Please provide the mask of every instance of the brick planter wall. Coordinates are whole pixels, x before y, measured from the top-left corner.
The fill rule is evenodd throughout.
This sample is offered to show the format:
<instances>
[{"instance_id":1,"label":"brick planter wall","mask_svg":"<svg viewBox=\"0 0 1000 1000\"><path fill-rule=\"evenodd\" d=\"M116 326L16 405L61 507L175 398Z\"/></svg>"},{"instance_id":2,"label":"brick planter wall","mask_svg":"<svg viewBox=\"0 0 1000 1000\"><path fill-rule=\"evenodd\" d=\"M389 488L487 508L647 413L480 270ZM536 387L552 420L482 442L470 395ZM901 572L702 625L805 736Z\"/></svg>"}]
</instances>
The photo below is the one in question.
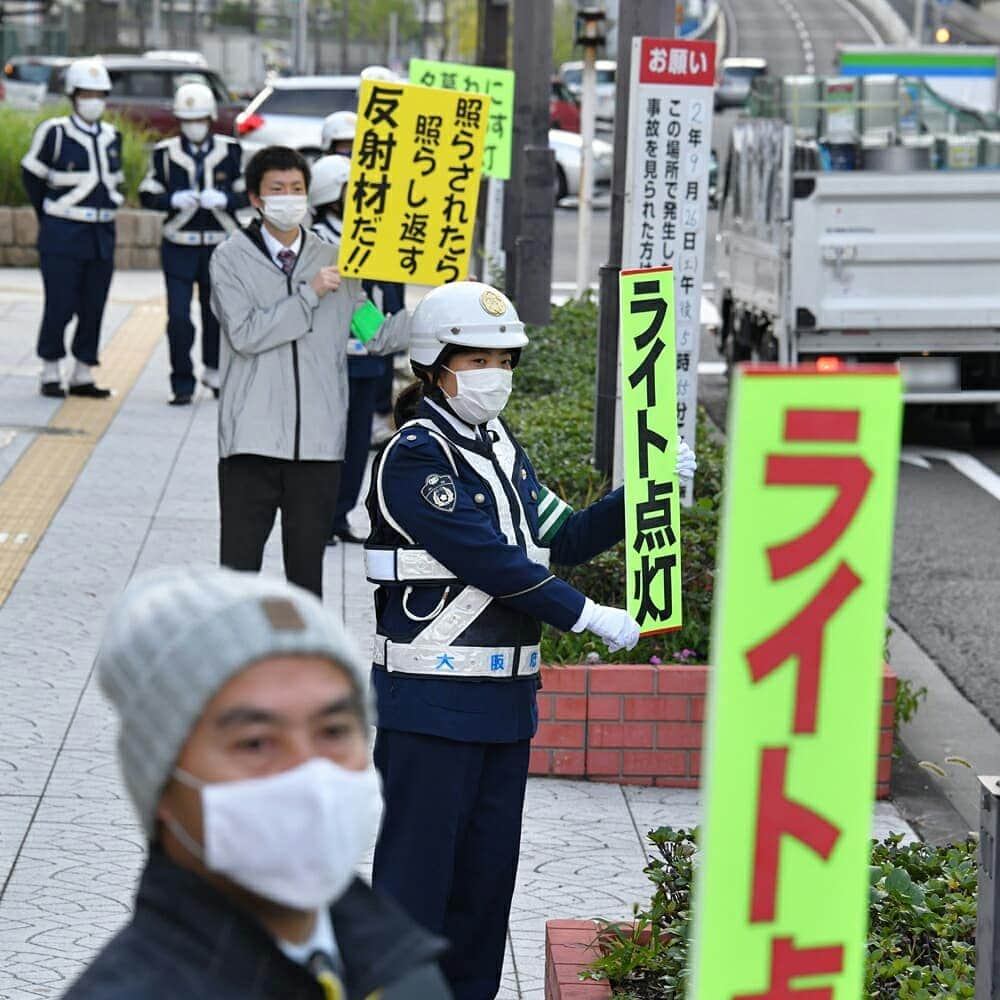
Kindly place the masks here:
<instances>
[{"instance_id":1,"label":"brick planter wall","mask_svg":"<svg viewBox=\"0 0 1000 1000\"><path fill-rule=\"evenodd\" d=\"M162 213L140 209L123 208L118 211L116 218L116 244L115 269L157 269L161 268L160 259L161 227L164 216ZM38 263L37 243L38 225L34 209L29 206L14 207L0 206L0 265L14 267L35 267Z\"/></svg>"},{"instance_id":2,"label":"brick planter wall","mask_svg":"<svg viewBox=\"0 0 1000 1000\"><path fill-rule=\"evenodd\" d=\"M701 665L596 665L542 667L543 688L539 695L539 730L531 746L530 774L674 787L699 787L703 721L709 667ZM888 797L892 763L895 675L885 667L877 782L877 797Z\"/></svg>"},{"instance_id":3,"label":"brick planter wall","mask_svg":"<svg viewBox=\"0 0 1000 1000\"><path fill-rule=\"evenodd\" d=\"M609 1000L612 990L606 981L581 981L578 973L600 956L595 943L597 928L592 920L552 920L546 922L545 957L545 1000Z\"/></svg>"}]
</instances>

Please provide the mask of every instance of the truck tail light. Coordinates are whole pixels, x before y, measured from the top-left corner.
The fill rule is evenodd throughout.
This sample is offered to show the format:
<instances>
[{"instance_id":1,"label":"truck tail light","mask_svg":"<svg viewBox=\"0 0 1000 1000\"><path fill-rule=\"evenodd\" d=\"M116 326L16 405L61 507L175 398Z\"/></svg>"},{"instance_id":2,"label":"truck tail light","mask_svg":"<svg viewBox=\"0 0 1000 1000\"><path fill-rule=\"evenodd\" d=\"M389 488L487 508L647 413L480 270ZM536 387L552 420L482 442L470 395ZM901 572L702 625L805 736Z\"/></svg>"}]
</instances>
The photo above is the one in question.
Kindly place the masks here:
<instances>
[{"instance_id":1,"label":"truck tail light","mask_svg":"<svg viewBox=\"0 0 1000 1000\"><path fill-rule=\"evenodd\" d=\"M842 363L840 358L835 356L819 356L816 362L816 368L818 372L827 372L827 373L840 371L842 367Z\"/></svg>"},{"instance_id":2,"label":"truck tail light","mask_svg":"<svg viewBox=\"0 0 1000 1000\"><path fill-rule=\"evenodd\" d=\"M262 127L265 123L265 119L257 114L253 113L248 115L240 114L236 120L236 131L239 136L243 136Z\"/></svg>"}]
</instances>

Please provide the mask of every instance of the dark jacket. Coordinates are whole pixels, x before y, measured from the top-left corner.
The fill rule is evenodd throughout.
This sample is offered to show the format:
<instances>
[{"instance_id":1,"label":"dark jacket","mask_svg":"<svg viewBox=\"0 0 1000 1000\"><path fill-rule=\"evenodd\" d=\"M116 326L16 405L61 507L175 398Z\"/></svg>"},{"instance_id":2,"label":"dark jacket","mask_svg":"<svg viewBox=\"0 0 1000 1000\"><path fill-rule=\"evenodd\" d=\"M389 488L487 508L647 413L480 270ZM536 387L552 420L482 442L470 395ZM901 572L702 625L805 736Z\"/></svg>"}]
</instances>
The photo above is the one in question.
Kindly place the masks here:
<instances>
[{"instance_id":1,"label":"dark jacket","mask_svg":"<svg viewBox=\"0 0 1000 1000\"><path fill-rule=\"evenodd\" d=\"M65 995L66 1000L324 1000L323 988L304 967L286 957L262 925L198 876L176 865L155 848L141 877L133 920L115 936ZM382 990L380 1000L449 1000L451 993L435 962L446 945L420 928L393 903L357 879L331 909L334 932L345 969L348 1000L360 1000Z\"/></svg>"},{"instance_id":2,"label":"dark jacket","mask_svg":"<svg viewBox=\"0 0 1000 1000\"><path fill-rule=\"evenodd\" d=\"M527 455L502 420L490 421L474 440L463 435L425 399L416 411L418 420L403 426L375 459L368 505L373 528L366 547L370 581L380 584L375 599L377 619L373 684L377 700L379 729L421 733L459 741L508 742L530 739L537 727L536 692L542 622L567 631L577 622L585 605L584 595L549 571L549 562L575 566L619 542L624 537L624 499L620 488L579 513L542 485ZM471 589L494 598L450 643L434 635L432 625ZM398 552L426 553L435 561L424 575L397 581L374 571L376 565L399 564ZM486 649L499 652L490 660L490 677L465 677L455 665L463 655ZM407 660L429 649L441 655L424 673L409 672L394 656Z\"/></svg>"}]
</instances>

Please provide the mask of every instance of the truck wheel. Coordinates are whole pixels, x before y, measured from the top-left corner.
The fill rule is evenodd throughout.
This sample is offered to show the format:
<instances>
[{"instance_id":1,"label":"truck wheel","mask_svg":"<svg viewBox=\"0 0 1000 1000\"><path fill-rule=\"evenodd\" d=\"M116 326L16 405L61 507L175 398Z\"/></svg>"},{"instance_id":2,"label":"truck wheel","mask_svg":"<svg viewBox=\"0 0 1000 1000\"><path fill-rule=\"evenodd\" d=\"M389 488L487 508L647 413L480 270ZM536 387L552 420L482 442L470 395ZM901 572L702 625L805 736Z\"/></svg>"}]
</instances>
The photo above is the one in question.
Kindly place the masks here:
<instances>
[{"instance_id":1,"label":"truck wheel","mask_svg":"<svg viewBox=\"0 0 1000 1000\"><path fill-rule=\"evenodd\" d=\"M731 379L734 368L739 363L751 360L752 353L750 349L737 342L737 338L731 331L724 344L723 353L726 365L726 375L727 379Z\"/></svg>"},{"instance_id":2,"label":"truck wheel","mask_svg":"<svg viewBox=\"0 0 1000 1000\"><path fill-rule=\"evenodd\" d=\"M994 405L978 407L970 418L970 428L973 441L977 446L986 447L993 447L1000 446L1000 417Z\"/></svg>"}]
</instances>

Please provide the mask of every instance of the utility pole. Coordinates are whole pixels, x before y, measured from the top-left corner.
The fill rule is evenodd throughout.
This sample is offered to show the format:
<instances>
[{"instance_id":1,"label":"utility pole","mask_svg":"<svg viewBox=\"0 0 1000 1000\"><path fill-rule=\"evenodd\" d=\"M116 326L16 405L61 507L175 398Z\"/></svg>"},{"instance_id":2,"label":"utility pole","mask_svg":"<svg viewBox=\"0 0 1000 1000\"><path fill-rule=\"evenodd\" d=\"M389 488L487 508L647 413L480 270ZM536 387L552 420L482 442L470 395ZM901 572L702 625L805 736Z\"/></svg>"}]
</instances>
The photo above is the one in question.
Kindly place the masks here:
<instances>
[{"instance_id":1,"label":"utility pole","mask_svg":"<svg viewBox=\"0 0 1000 1000\"><path fill-rule=\"evenodd\" d=\"M162 29L161 6L161 0L152 0L151 37L151 47L153 50L162 48L162 42L161 33Z\"/></svg>"},{"instance_id":2,"label":"utility pole","mask_svg":"<svg viewBox=\"0 0 1000 1000\"><path fill-rule=\"evenodd\" d=\"M914 11L913 32L916 45L920 46L924 44L925 27L926 17L926 0L915 0Z\"/></svg>"},{"instance_id":3,"label":"utility pole","mask_svg":"<svg viewBox=\"0 0 1000 1000\"><path fill-rule=\"evenodd\" d=\"M348 70L348 57L349 29L350 25L349 18L349 8L350 0L341 0L340 9L340 74L347 74Z\"/></svg>"},{"instance_id":4,"label":"utility pole","mask_svg":"<svg viewBox=\"0 0 1000 1000\"><path fill-rule=\"evenodd\" d=\"M600 270L598 355L594 442L594 464L608 478L612 475L614 458L615 416L618 375L619 296L618 282L621 267L625 204L624 197L626 168L629 86L633 36L673 37L675 29L675 0L631 0L619 4L618 41L616 78L614 153L609 260Z\"/></svg>"},{"instance_id":5,"label":"utility pole","mask_svg":"<svg viewBox=\"0 0 1000 1000\"><path fill-rule=\"evenodd\" d=\"M548 141L553 42L552 26L553 8L552 3L536 0L514 0L514 22L513 67L516 74L512 173L504 215L504 246L507 253L507 290L515 299L521 318L536 325L548 324L551 312L554 157Z\"/></svg>"},{"instance_id":6,"label":"utility pole","mask_svg":"<svg viewBox=\"0 0 1000 1000\"><path fill-rule=\"evenodd\" d=\"M578 297L583 297L589 286L591 228L593 201L593 148L596 113L596 64L598 49L604 45L603 29L605 18L605 12L598 8L580 9L577 18L577 32L576 43L583 48L582 94L581 113L581 173L578 196L578 229L576 279Z\"/></svg>"},{"instance_id":7,"label":"utility pole","mask_svg":"<svg viewBox=\"0 0 1000 1000\"><path fill-rule=\"evenodd\" d=\"M494 278L490 251L494 250L497 240L502 239L503 217L502 209L505 185L503 181L493 177L485 177L481 183L477 211L477 230L479 234L477 246L482 246L481 257L477 250L476 275L485 282L493 284ZM479 0L477 31L477 54L476 61L478 65L496 68L507 68L507 47L509 32L509 0Z\"/></svg>"}]
</instances>

